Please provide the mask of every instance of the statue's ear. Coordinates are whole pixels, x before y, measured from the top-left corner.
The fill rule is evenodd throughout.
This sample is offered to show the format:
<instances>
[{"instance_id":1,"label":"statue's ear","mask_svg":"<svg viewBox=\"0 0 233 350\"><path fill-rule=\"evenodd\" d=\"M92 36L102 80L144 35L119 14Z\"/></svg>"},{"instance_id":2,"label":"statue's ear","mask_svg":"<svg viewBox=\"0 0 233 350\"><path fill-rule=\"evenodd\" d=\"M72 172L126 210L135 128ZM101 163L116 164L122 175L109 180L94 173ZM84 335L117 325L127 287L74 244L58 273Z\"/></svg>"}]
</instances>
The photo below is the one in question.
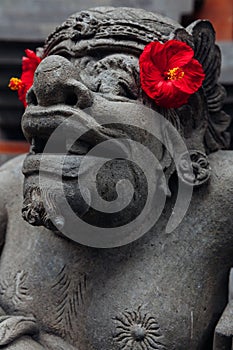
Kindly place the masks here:
<instances>
[{"instance_id":1,"label":"statue's ear","mask_svg":"<svg viewBox=\"0 0 233 350\"><path fill-rule=\"evenodd\" d=\"M204 92L207 100L208 110L208 126L205 135L205 139L206 149L208 153L221 149L228 148L230 143L230 138L229 134L226 130L230 123L230 116L223 112L222 109L223 103L226 95L225 90L222 85L218 83L221 67L221 53L219 48L215 43L215 31L211 23L206 20L197 20L185 29L192 36L194 52L195 52L195 58L202 64L205 74L205 79L203 85Z\"/></svg>"}]
</instances>

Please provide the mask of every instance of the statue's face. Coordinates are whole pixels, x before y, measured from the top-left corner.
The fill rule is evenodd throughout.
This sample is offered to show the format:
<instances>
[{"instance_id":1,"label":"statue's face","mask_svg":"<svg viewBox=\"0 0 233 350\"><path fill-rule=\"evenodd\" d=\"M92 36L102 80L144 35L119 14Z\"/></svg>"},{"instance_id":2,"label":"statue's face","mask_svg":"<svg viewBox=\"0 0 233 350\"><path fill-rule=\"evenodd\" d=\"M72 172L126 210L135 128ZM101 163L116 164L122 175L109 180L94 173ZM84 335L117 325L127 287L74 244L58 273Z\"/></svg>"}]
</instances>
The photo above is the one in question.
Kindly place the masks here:
<instances>
[{"instance_id":1,"label":"statue's face","mask_svg":"<svg viewBox=\"0 0 233 350\"><path fill-rule=\"evenodd\" d=\"M128 139L136 141L142 144L153 152L160 161L163 156L163 148L161 143L158 139L150 137L145 130L145 117L149 114L153 115L154 111L144 105L140 90L139 77L138 58L129 54L113 53L105 55L89 56L78 58L66 58L55 55L45 58L38 67L35 73L33 88L28 92L28 106L23 117L22 126L25 134L31 144L31 149L24 163L25 189L24 218L33 225L44 225L54 230L44 207L45 201L49 201L50 217L56 216L58 198L57 193L58 184L62 181L67 199L75 213L94 224L100 223L107 227L113 225L117 226L128 221L139 214L145 203L148 189L143 175L136 165L121 159L130 157L132 146L122 145L120 139ZM113 201L116 197L116 184L119 180L127 178L136 190L134 199L127 211L127 215L122 212L114 221L111 215L107 217L89 208L91 204L83 200L78 183L80 163L84 156L98 144L108 140L117 141L118 153L113 154L114 161L107 161L105 166L101 167L96 184L99 193L104 200ZM102 152L88 157L84 174L84 180L90 176L90 172L97 158L107 158L106 154L109 150L107 146ZM39 179L39 171L48 180L43 191L45 198L41 198ZM63 177L59 177L59 166L64 158L66 153L63 168ZM129 120L134 120L137 127L126 125ZM47 141L53 138L56 129L56 138L46 146ZM43 165L41 165L41 156L44 151ZM92 191L89 187L88 194L92 198ZM157 172L152 164L153 173ZM146 130L150 129L150 125L146 125ZM145 156L139 153L138 157ZM158 172L158 183L160 175Z\"/></svg>"}]
</instances>

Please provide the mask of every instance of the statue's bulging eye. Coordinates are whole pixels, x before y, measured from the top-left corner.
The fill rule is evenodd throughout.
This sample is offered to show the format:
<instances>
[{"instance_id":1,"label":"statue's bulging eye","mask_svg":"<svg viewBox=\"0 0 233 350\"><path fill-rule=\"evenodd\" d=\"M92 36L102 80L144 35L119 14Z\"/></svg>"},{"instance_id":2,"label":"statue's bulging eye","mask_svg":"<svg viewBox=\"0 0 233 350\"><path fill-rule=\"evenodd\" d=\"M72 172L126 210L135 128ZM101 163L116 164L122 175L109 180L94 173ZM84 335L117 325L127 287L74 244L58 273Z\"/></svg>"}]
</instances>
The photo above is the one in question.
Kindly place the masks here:
<instances>
[{"instance_id":1,"label":"statue's bulging eye","mask_svg":"<svg viewBox=\"0 0 233 350\"><path fill-rule=\"evenodd\" d=\"M114 55L106 57L98 59L91 57L82 58L79 60L74 62L75 66L79 72L80 79L84 85L86 85L91 91L105 95L111 96L111 99L114 99L114 95L118 101L120 97L131 100L137 100L140 91L139 76L139 72L137 69L136 62L128 57L119 57L119 55Z\"/></svg>"},{"instance_id":2,"label":"statue's bulging eye","mask_svg":"<svg viewBox=\"0 0 233 350\"><path fill-rule=\"evenodd\" d=\"M97 92L101 92L101 85L102 85L101 81L98 81L97 84L95 92L96 91Z\"/></svg>"},{"instance_id":3,"label":"statue's bulging eye","mask_svg":"<svg viewBox=\"0 0 233 350\"><path fill-rule=\"evenodd\" d=\"M122 78L112 79L108 81L107 81L103 78L97 80L96 85L95 92L97 92L103 94L109 94L113 95L127 98L132 100L136 100L138 96L138 89L136 85L132 80L132 82L126 81L126 80Z\"/></svg>"},{"instance_id":4,"label":"statue's bulging eye","mask_svg":"<svg viewBox=\"0 0 233 350\"><path fill-rule=\"evenodd\" d=\"M138 96L138 93L136 88L131 87L128 83L123 80L119 80L118 85L120 86L122 95L131 99L132 99L136 100Z\"/></svg>"}]
</instances>

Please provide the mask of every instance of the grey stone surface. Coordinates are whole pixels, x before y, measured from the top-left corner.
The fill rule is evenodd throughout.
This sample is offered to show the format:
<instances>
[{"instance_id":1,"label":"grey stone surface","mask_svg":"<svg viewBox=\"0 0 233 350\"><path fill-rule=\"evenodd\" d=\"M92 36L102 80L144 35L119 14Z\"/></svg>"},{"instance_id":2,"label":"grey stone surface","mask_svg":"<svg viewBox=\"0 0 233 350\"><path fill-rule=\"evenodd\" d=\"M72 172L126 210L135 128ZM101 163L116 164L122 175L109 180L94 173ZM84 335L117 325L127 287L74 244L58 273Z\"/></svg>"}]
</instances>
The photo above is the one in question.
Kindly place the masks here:
<instances>
[{"instance_id":1,"label":"grey stone surface","mask_svg":"<svg viewBox=\"0 0 233 350\"><path fill-rule=\"evenodd\" d=\"M215 329L214 342L213 346L213 350L221 350L225 349L227 350L231 350L233 345L233 269L231 269L229 279L229 298L228 303Z\"/></svg>"},{"instance_id":2,"label":"grey stone surface","mask_svg":"<svg viewBox=\"0 0 233 350\"><path fill-rule=\"evenodd\" d=\"M208 350L212 348L214 329L227 303L227 282L229 269L232 265L232 214L233 152L220 150L229 146L229 136L226 132L230 118L222 112L224 92L218 81L220 59L218 49L215 45L213 29L209 22L197 22L185 30L176 23L159 15L133 9L119 9L107 8L76 14L50 36L44 47L44 59L37 69L33 86L28 95L28 106L22 120L22 128L32 147L29 155L13 159L0 168L0 241L2 246L0 288L0 348L15 350L49 349L54 350L155 350ZM77 169L80 161L90 147L110 137L114 139L125 137L134 139L153 151L162 167L147 164L154 174L156 188L168 195L167 186L161 187L161 169L168 180L171 193L158 221L143 237L130 244L112 249L99 249L79 244L62 235L61 222L55 227L52 217L64 214L57 212L61 198L56 194L60 179L56 176L61 154L68 151L63 170L64 193L73 211L95 227L105 224L106 228L130 221L141 207L147 194L143 174L133 165L115 161L102 169L95 183L103 199L112 202L116 196L115 185L118 180L128 178L135 190L131 205L114 218L93 210L90 202L84 203L81 195ZM151 36L166 41L171 37L188 42L193 48L206 73L206 78L201 89L189 99L189 103L176 110L160 109L139 88L138 58L146 43L151 42ZM178 178L182 180L182 173L175 172L172 156L165 150L162 142L141 131L146 115L155 111L159 112L174 125L185 140L192 162L197 186L194 190L191 203L181 224L169 234L165 229L170 216L174 215L177 193L179 193ZM39 170L46 141L64 119L66 127L53 153L46 153L43 171L47 180L47 188L41 188L39 181ZM70 148L66 130L75 132L87 124L92 131ZM131 114L140 122L141 129L127 128L124 123ZM109 116L114 117L118 125L98 126L99 117L108 124ZM161 139L168 137L165 128L160 128ZM69 117L75 115L79 118L76 126ZM91 173L87 167L86 179ZM143 153L137 158L146 158Z\"/></svg>"}]
</instances>

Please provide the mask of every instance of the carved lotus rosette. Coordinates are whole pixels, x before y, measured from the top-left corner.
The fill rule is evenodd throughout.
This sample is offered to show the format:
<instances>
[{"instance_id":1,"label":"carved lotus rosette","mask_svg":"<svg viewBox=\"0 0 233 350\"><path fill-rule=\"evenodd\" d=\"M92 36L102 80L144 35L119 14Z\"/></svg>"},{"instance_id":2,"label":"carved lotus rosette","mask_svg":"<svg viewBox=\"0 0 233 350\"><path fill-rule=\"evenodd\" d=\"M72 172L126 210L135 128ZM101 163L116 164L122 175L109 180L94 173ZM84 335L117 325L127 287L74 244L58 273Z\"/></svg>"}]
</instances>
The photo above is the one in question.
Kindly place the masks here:
<instances>
[{"instance_id":1,"label":"carved lotus rosette","mask_svg":"<svg viewBox=\"0 0 233 350\"><path fill-rule=\"evenodd\" d=\"M182 180L184 182L188 185L190 185L196 187L204 184L208 182L209 179L211 174L211 170L207 156L203 152L195 150L190 150L189 155L184 153L181 157L179 164L178 171L178 175ZM190 157L191 165L192 168L190 172L190 163L186 157Z\"/></svg>"},{"instance_id":2,"label":"carved lotus rosette","mask_svg":"<svg viewBox=\"0 0 233 350\"><path fill-rule=\"evenodd\" d=\"M121 350L131 349L134 350L165 350L166 348L163 341L163 337L159 326L156 320L153 316L148 313L141 312L141 306L135 311L125 311L119 316L115 317L115 327L114 340Z\"/></svg>"}]
</instances>

